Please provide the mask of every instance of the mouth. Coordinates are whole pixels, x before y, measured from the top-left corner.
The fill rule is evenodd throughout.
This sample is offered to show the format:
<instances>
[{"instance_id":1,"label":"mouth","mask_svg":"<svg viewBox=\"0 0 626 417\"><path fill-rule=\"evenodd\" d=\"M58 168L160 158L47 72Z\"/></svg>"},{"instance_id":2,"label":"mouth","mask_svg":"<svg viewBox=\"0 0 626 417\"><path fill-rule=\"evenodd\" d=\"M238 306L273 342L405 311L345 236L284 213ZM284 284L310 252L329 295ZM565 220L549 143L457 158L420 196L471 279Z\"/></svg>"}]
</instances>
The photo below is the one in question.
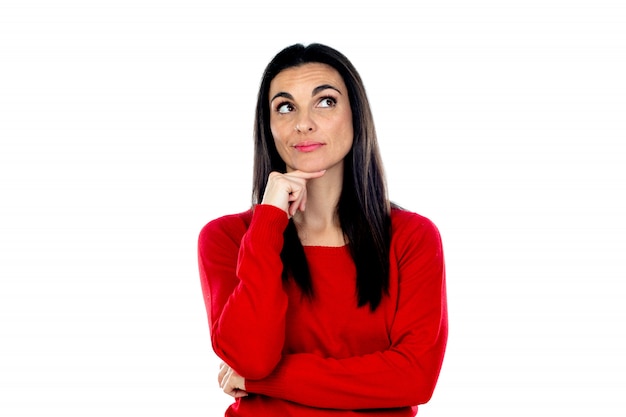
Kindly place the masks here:
<instances>
[{"instance_id":1,"label":"mouth","mask_svg":"<svg viewBox=\"0 0 626 417\"><path fill-rule=\"evenodd\" d=\"M292 147L301 152L311 152L316 150L324 146L324 144L319 142L306 141L298 143Z\"/></svg>"}]
</instances>

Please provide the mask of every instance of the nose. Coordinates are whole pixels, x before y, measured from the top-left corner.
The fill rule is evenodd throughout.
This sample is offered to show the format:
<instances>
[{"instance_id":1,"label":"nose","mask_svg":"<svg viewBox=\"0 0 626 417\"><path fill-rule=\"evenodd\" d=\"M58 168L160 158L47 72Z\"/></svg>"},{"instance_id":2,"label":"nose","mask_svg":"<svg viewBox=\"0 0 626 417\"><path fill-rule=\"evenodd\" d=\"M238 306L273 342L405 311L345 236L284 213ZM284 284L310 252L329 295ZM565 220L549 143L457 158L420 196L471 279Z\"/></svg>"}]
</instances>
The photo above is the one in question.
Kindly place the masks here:
<instances>
[{"instance_id":1,"label":"nose","mask_svg":"<svg viewBox=\"0 0 626 417\"><path fill-rule=\"evenodd\" d=\"M300 112L299 116L296 121L295 130L299 133L303 133L310 132L314 131L315 127L315 123L307 112Z\"/></svg>"}]
</instances>

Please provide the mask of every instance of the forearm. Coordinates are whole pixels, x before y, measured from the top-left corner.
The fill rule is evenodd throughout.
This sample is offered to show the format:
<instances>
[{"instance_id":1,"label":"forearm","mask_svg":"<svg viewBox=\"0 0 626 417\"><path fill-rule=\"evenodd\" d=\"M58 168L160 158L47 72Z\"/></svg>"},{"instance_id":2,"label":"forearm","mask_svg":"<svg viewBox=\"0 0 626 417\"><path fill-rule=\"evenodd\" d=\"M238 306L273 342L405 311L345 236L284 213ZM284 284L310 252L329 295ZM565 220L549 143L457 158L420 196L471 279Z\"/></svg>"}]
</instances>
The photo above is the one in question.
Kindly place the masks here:
<instances>
[{"instance_id":1,"label":"forearm","mask_svg":"<svg viewBox=\"0 0 626 417\"><path fill-rule=\"evenodd\" d=\"M255 291L244 284L238 287L225 306L221 316L212 324L211 333L212 346L217 355L246 378L262 378L271 372L280 360L284 342L285 324L286 298L280 293L281 289L275 288L266 288L265 291L272 294L260 299L254 295Z\"/></svg>"},{"instance_id":2,"label":"forearm","mask_svg":"<svg viewBox=\"0 0 626 417\"><path fill-rule=\"evenodd\" d=\"M272 374L261 380L246 380L247 392L271 396L314 407L341 409L367 409L412 406L425 403L431 398L441 367L446 340L447 326L434 345L427 350L417 355L408 354L406 349L396 349L343 359L323 358L313 354L295 354L285 356Z\"/></svg>"},{"instance_id":3,"label":"forearm","mask_svg":"<svg viewBox=\"0 0 626 417\"><path fill-rule=\"evenodd\" d=\"M200 262L201 276L210 319L212 344L216 354L245 378L261 378L270 373L280 359L284 341L287 297L282 286L280 251L282 247L282 231L286 223L286 215L275 208L258 207L246 232L240 242L229 242L227 237L219 235L219 231L214 231L201 250Z\"/></svg>"}]
</instances>

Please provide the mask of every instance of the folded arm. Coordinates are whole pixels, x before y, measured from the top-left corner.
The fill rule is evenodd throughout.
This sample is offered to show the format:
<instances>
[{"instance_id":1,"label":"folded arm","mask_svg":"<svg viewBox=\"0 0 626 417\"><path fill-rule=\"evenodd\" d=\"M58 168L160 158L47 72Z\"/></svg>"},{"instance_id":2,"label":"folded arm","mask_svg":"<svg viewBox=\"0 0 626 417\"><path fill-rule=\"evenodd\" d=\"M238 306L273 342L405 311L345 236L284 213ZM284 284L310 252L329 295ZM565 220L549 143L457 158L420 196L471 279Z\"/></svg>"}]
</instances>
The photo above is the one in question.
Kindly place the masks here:
<instances>
[{"instance_id":1,"label":"folded arm","mask_svg":"<svg viewBox=\"0 0 626 417\"><path fill-rule=\"evenodd\" d=\"M283 241L283 232L288 221L284 211L272 206L257 205L249 226L244 224L242 220L233 216L208 223L200 234L198 250L201 282L211 329L212 346L218 356L244 378L260 379L268 375L280 361L285 335L285 316L288 300L282 285L282 263L280 257Z\"/></svg>"},{"instance_id":2,"label":"folded arm","mask_svg":"<svg viewBox=\"0 0 626 417\"><path fill-rule=\"evenodd\" d=\"M276 368L268 377L257 380L252 379L246 380L246 388L248 392L276 397L314 407L344 409L391 408L423 404L431 398L442 364L447 338L448 329L444 263L439 233L433 224L423 222L396 254L392 268L397 268L398 279L397 284L397 309L390 331L391 346L386 350L365 355L339 359L327 358L308 353L285 355Z\"/></svg>"}]
</instances>

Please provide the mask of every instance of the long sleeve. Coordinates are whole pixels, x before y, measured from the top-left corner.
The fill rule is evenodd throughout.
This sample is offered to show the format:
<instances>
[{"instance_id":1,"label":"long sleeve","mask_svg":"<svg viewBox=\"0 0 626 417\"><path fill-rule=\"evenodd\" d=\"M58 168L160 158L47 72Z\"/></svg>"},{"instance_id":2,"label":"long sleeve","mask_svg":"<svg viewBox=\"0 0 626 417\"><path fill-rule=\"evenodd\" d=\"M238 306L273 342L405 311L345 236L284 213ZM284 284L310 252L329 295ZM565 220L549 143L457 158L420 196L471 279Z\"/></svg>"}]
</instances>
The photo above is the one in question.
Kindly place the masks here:
<instances>
[{"instance_id":1,"label":"long sleeve","mask_svg":"<svg viewBox=\"0 0 626 417\"><path fill-rule=\"evenodd\" d=\"M258 380L247 380L246 385L249 392L275 397L314 407L350 410L363 409L406 407L425 403L431 398L442 364L447 338L447 311L444 260L439 232L431 222L420 216L403 215L401 221L396 222L395 229L399 230L392 241L392 266L391 275L396 277L390 289L391 297L395 298L395 310L389 331L390 345L388 349L367 354L338 359L311 353L297 353L284 356L277 368L268 377Z\"/></svg>"},{"instance_id":2,"label":"long sleeve","mask_svg":"<svg viewBox=\"0 0 626 417\"><path fill-rule=\"evenodd\" d=\"M288 300L282 285L282 263L280 257L283 241L283 233L288 221L284 212L272 206L260 205L255 207L248 226L240 215L227 216L211 222L204 227L199 236L198 249L200 276L210 326L212 346L217 355L245 378L258 379L265 377L272 371L280 360L285 336L285 316Z\"/></svg>"}]
</instances>

